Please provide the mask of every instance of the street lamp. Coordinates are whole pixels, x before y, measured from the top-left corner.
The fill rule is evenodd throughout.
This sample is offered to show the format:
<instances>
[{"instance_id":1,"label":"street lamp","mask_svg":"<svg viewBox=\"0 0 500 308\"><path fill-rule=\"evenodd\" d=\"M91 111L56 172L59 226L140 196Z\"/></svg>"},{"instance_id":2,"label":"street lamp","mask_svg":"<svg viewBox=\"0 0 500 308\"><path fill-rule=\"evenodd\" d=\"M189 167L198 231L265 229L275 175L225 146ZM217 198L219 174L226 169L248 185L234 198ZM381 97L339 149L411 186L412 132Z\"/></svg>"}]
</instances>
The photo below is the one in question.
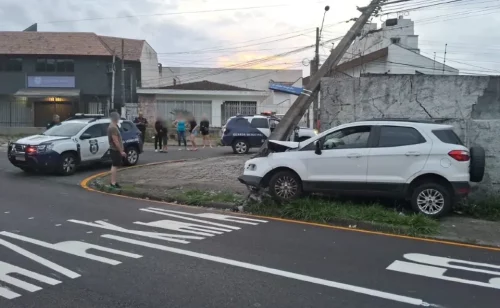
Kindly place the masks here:
<instances>
[{"instance_id":1,"label":"street lamp","mask_svg":"<svg viewBox=\"0 0 500 308\"><path fill-rule=\"evenodd\" d=\"M322 21L320 33L320 38L321 36L321 35L323 28L325 17L327 12L328 12L330 8L327 4L327 6L325 6L324 11L323 19Z\"/></svg>"}]
</instances>

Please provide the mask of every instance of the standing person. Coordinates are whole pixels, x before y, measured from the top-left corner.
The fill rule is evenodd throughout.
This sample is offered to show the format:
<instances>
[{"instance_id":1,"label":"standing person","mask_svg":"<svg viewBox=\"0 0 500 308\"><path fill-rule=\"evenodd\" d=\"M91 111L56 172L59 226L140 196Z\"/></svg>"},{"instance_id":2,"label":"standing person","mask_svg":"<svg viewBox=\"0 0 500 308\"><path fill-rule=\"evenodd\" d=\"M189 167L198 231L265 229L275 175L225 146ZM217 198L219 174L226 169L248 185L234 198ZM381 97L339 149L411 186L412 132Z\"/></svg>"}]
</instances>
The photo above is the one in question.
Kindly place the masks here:
<instances>
[{"instance_id":1,"label":"standing person","mask_svg":"<svg viewBox=\"0 0 500 308\"><path fill-rule=\"evenodd\" d=\"M195 116L191 116L189 122L189 126L190 126L189 130L190 136L189 135L190 139L192 146L191 150L196 151L198 150L197 147L195 140L196 136L197 136L199 127L194 117Z\"/></svg>"},{"instance_id":2,"label":"standing person","mask_svg":"<svg viewBox=\"0 0 500 308\"><path fill-rule=\"evenodd\" d=\"M112 162L111 173L111 177L110 186L113 188L122 188L117 182L117 168L121 166L124 157L126 157L126 153L124 151L122 138L118 127L118 123L120 119L120 115L116 112L112 112L110 115L111 121L107 131L108 138L110 149L110 154Z\"/></svg>"},{"instance_id":3,"label":"standing person","mask_svg":"<svg viewBox=\"0 0 500 308\"><path fill-rule=\"evenodd\" d=\"M49 123L47 124L46 128L49 129L56 125L60 124L60 119L59 115L55 114L53 116L53 120Z\"/></svg>"},{"instance_id":4,"label":"standing person","mask_svg":"<svg viewBox=\"0 0 500 308\"><path fill-rule=\"evenodd\" d=\"M203 140L203 148L205 148L207 144L207 142L210 146L211 149L212 147L212 145L209 136L209 121L205 114L203 115L202 121L200 123L200 130Z\"/></svg>"},{"instance_id":5,"label":"standing person","mask_svg":"<svg viewBox=\"0 0 500 308\"><path fill-rule=\"evenodd\" d=\"M144 143L145 139L146 128L148 124L148 122L146 118L144 118L142 113L139 113L139 117L135 118L134 122L137 127L142 134L142 143Z\"/></svg>"},{"instance_id":6,"label":"standing person","mask_svg":"<svg viewBox=\"0 0 500 308\"><path fill-rule=\"evenodd\" d=\"M155 137L155 152L166 152L167 150L167 139L168 131L166 126L162 118L158 117L156 122L155 123L155 128L156 132Z\"/></svg>"},{"instance_id":7,"label":"standing person","mask_svg":"<svg viewBox=\"0 0 500 308\"><path fill-rule=\"evenodd\" d=\"M174 122L174 125L176 125L177 129L178 140L179 150L182 150L182 148L180 148L181 144L181 138L184 144L184 147L187 151L187 145L186 138L185 134L186 122L182 114L180 112L177 116L177 118Z\"/></svg>"}]
</instances>

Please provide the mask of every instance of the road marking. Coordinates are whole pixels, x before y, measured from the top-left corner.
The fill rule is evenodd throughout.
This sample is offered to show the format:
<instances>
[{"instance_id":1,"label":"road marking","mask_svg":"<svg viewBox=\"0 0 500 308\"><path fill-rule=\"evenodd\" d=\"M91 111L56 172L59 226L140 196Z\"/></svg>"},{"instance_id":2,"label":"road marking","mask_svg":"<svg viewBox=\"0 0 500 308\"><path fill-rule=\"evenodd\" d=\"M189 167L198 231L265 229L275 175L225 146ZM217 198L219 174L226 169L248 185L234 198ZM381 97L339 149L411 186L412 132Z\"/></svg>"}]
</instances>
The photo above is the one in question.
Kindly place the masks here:
<instances>
[{"instance_id":1,"label":"road marking","mask_svg":"<svg viewBox=\"0 0 500 308\"><path fill-rule=\"evenodd\" d=\"M61 266L53 262L42 257L36 255L20 247L2 239L0 239L0 245L1 245L11 250L32 260L53 270L73 279L81 276L79 274Z\"/></svg>"},{"instance_id":2,"label":"road marking","mask_svg":"<svg viewBox=\"0 0 500 308\"><path fill-rule=\"evenodd\" d=\"M87 243L78 241L67 241L54 244L49 243L45 242L35 239L4 231L3 230L0 234L11 238L34 244L39 246L73 255L100 262L112 265L117 265L122 263L116 260L103 257L88 253L87 250L92 249L137 259L142 257L142 255L127 252Z\"/></svg>"},{"instance_id":3,"label":"road marking","mask_svg":"<svg viewBox=\"0 0 500 308\"><path fill-rule=\"evenodd\" d=\"M132 234L151 238L168 241L184 244L191 243L185 239L201 240L205 238L197 236L179 235L142 231L125 229L125 228L114 225L101 220L97 221L94 223L70 219L69 222L71 222L88 226L105 229L119 232Z\"/></svg>"},{"instance_id":4,"label":"road marking","mask_svg":"<svg viewBox=\"0 0 500 308\"><path fill-rule=\"evenodd\" d=\"M188 223L175 221L171 220L161 220L147 223L141 222L134 222L134 224L142 225L150 227L155 227L170 230L193 234L203 236L212 237L216 235L222 234L225 232L230 232L230 229L225 229L218 227L212 227L195 224Z\"/></svg>"},{"instance_id":5,"label":"road marking","mask_svg":"<svg viewBox=\"0 0 500 308\"><path fill-rule=\"evenodd\" d=\"M232 226L208 221L191 218L180 215L179 215L168 213L160 209L139 209L142 211L153 213L166 216L183 219L185 220L197 222L220 227L236 230L240 230L242 228L238 227Z\"/></svg>"},{"instance_id":6,"label":"road marking","mask_svg":"<svg viewBox=\"0 0 500 308\"><path fill-rule=\"evenodd\" d=\"M187 256L219 263L252 270L269 274L297 280L316 284L366 295L413 305L417 306L438 307L435 305L429 304L420 299L399 295L347 284L337 282L290 272L252 264L215 256L195 252L171 247L142 241L127 238L108 234L106 234L101 236L101 237L135 245L141 246Z\"/></svg>"},{"instance_id":7,"label":"road marking","mask_svg":"<svg viewBox=\"0 0 500 308\"><path fill-rule=\"evenodd\" d=\"M0 261L0 281L17 287L25 290L29 292L35 292L41 290L42 288L14 277L8 276L11 274L16 274L24 276L51 285L56 285L62 282L50 277L33 272L10 264L2 261ZM9 299L17 298L22 295L12 291L5 287L0 287L0 296Z\"/></svg>"},{"instance_id":8,"label":"road marking","mask_svg":"<svg viewBox=\"0 0 500 308\"><path fill-rule=\"evenodd\" d=\"M197 214L178 211L169 210L158 208L149 207L148 209L169 213L179 214L183 215L192 216L203 218L206 218L231 222L253 225L257 225L260 223L266 223L269 221L248 218L244 217L239 217L214 213L203 213Z\"/></svg>"},{"instance_id":9,"label":"road marking","mask_svg":"<svg viewBox=\"0 0 500 308\"><path fill-rule=\"evenodd\" d=\"M455 282L489 288L500 289L500 266L484 263L472 262L463 260L446 258L442 257L413 253L403 255L405 259L424 264L396 260L385 269L393 271L409 274ZM457 269L469 272L480 273L487 275L493 275L497 277L490 278L488 282L479 281L453 277L445 275L448 269Z\"/></svg>"}]
</instances>

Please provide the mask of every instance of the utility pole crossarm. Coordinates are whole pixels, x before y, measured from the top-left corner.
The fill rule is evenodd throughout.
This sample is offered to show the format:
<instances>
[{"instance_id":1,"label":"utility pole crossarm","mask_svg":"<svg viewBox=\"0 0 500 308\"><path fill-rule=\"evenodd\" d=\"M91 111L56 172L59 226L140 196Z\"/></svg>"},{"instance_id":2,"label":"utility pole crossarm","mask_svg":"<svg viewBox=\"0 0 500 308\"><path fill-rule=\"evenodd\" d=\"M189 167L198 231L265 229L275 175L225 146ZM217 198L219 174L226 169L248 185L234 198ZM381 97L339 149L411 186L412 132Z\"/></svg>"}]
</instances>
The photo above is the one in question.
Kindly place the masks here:
<instances>
[{"instance_id":1,"label":"utility pole crossarm","mask_svg":"<svg viewBox=\"0 0 500 308\"><path fill-rule=\"evenodd\" d=\"M309 107L316 93L319 89L321 78L325 76L329 71L333 71L347 50L369 19L380 7L381 3L388 0L374 0L366 7L358 8L362 13L351 28L332 52L325 62L321 67L318 72L311 77L309 83L305 86L305 90L297 99L287 112L269 138L272 140L286 140L298 123ZM259 155L267 155L267 141L260 150Z\"/></svg>"}]
</instances>

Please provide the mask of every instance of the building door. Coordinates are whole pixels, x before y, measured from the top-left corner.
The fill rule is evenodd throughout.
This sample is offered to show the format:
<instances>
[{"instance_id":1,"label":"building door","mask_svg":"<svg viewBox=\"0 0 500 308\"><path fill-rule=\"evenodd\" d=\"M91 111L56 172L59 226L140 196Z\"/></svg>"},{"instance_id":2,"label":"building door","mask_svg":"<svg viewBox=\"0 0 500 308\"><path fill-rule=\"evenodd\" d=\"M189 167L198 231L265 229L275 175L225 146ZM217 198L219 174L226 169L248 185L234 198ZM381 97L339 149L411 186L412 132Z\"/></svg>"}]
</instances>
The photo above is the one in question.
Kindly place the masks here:
<instances>
[{"instance_id":1,"label":"building door","mask_svg":"<svg viewBox=\"0 0 500 308\"><path fill-rule=\"evenodd\" d=\"M63 121L71 116L73 111L73 107L71 102L56 102L58 103L50 102L34 102L34 123L35 127L46 127L48 123L52 122L53 115L56 114L60 116L60 120Z\"/></svg>"}]
</instances>

